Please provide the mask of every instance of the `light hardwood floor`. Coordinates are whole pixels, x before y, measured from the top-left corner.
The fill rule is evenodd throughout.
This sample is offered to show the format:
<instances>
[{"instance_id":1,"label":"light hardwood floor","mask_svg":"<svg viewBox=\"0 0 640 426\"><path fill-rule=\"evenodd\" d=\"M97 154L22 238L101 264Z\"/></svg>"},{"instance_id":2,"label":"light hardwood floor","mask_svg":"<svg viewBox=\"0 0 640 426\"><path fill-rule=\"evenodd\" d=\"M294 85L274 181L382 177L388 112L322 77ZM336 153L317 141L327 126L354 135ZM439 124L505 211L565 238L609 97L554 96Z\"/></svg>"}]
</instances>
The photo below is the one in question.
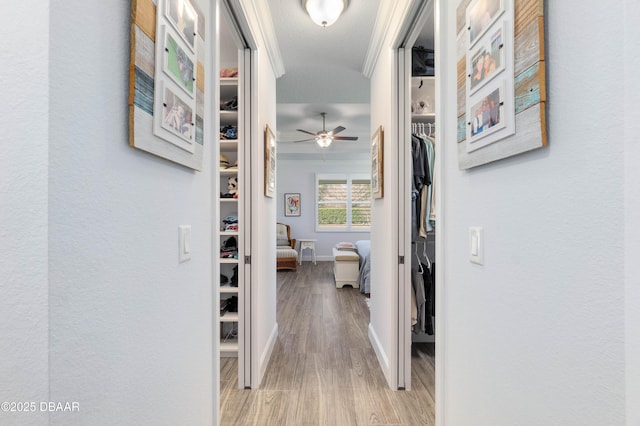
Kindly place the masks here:
<instances>
[{"instance_id":1,"label":"light hardwood floor","mask_svg":"<svg viewBox=\"0 0 640 426\"><path fill-rule=\"evenodd\" d=\"M223 358L221 362L221 425L433 425L435 421L435 388L434 344L414 344L412 350L412 391L391 391L387 385L367 335L369 312L364 296L356 289L349 288L335 289L330 262L320 262L316 265L304 261L297 272L278 272L278 297L277 316L279 335L261 387L256 390L237 390L237 358Z\"/></svg>"}]
</instances>

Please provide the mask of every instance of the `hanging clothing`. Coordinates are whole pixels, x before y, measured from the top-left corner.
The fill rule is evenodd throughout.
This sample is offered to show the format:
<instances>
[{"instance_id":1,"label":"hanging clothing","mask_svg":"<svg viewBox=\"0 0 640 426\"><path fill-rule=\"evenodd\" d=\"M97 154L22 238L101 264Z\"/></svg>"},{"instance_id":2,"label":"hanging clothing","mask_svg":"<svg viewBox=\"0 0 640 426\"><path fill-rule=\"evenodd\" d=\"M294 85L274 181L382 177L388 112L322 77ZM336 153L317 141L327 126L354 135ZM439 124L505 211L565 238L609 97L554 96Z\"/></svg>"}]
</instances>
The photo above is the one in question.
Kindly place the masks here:
<instances>
[{"instance_id":1,"label":"hanging clothing","mask_svg":"<svg viewBox=\"0 0 640 426\"><path fill-rule=\"evenodd\" d=\"M417 323L417 317L418 319L417 312L417 306L415 292L411 290L411 326L415 326Z\"/></svg>"},{"instance_id":2,"label":"hanging clothing","mask_svg":"<svg viewBox=\"0 0 640 426\"><path fill-rule=\"evenodd\" d=\"M414 292L416 301L417 311L417 321L413 329L415 333L423 333L425 330L425 306L426 300L424 284L423 278L423 274L416 268L412 268L411 275L412 281L412 285Z\"/></svg>"},{"instance_id":3,"label":"hanging clothing","mask_svg":"<svg viewBox=\"0 0 640 426\"><path fill-rule=\"evenodd\" d=\"M424 330L427 334L432 335L434 334L433 321L432 319L433 315L434 293L434 284L432 280L431 273L430 269L426 265L422 264L423 272L424 291L425 295L424 316L425 320L424 325Z\"/></svg>"},{"instance_id":4,"label":"hanging clothing","mask_svg":"<svg viewBox=\"0 0 640 426\"><path fill-rule=\"evenodd\" d=\"M418 223L417 237L426 238L428 232L432 231L433 229L429 221L432 206L431 197L433 182L433 171L435 160L435 153L433 140L425 135L414 134L412 137L412 154L415 166L420 168L420 171L424 170L425 176L420 178L421 186L418 181L416 185L412 185L412 214L415 211ZM414 192L414 188L419 192L417 196ZM414 181L417 179L414 171ZM416 202L415 208L413 204L414 199ZM416 237L415 232L411 236Z\"/></svg>"}]
</instances>

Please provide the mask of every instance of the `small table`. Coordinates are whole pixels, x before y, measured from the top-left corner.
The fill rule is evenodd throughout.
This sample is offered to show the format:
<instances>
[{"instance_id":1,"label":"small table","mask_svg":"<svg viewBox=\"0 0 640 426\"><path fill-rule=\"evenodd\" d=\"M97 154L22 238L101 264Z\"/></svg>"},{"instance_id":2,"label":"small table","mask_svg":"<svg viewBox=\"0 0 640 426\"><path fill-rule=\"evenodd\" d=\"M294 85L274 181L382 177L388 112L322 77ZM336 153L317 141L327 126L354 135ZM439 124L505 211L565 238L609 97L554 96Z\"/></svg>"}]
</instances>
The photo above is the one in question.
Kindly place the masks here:
<instances>
[{"instance_id":1,"label":"small table","mask_svg":"<svg viewBox=\"0 0 640 426\"><path fill-rule=\"evenodd\" d=\"M310 249L312 253L312 260L315 266L317 264L316 259L315 243L318 239L303 239L299 238L298 240L300 243L300 247L299 262L300 266L302 262L303 249Z\"/></svg>"}]
</instances>

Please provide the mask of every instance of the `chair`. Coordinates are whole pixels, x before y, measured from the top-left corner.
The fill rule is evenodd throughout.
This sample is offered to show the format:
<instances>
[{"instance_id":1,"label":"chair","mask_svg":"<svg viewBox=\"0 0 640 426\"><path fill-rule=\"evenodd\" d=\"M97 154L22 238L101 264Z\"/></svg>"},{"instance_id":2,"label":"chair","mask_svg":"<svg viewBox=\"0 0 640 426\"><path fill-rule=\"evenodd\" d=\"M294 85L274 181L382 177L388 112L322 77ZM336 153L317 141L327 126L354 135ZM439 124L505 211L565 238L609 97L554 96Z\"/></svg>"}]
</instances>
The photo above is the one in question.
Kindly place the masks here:
<instances>
[{"instance_id":1,"label":"chair","mask_svg":"<svg viewBox=\"0 0 640 426\"><path fill-rule=\"evenodd\" d=\"M296 240L290 238L290 226L282 223L277 223L277 245L276 243L277 260L276 267L277 271L284 270L290 270L297 271L298 252L295 250Z\"/></svg>"}]
</instances>

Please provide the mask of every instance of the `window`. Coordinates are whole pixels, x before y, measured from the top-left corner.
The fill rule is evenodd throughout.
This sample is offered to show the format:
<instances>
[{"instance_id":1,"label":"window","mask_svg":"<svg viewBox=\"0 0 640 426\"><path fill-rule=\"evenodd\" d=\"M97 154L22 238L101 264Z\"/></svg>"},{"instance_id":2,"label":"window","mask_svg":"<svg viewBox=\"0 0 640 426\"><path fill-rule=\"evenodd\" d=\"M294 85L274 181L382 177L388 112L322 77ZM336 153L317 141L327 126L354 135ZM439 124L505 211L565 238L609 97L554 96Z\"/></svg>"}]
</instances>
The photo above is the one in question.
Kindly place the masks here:
<instances>
[{"instance_id":1,"label":"window","mask_svg":"<svg viewBox=\"0 0 640 426\"><path fill-rule=\"evenodd\" d=\"M371 190L370 177L363 175L328 175L318 174L316 178L316 231L345 232L369 231L371 215Z\"/></svg>"}]
</instances>

